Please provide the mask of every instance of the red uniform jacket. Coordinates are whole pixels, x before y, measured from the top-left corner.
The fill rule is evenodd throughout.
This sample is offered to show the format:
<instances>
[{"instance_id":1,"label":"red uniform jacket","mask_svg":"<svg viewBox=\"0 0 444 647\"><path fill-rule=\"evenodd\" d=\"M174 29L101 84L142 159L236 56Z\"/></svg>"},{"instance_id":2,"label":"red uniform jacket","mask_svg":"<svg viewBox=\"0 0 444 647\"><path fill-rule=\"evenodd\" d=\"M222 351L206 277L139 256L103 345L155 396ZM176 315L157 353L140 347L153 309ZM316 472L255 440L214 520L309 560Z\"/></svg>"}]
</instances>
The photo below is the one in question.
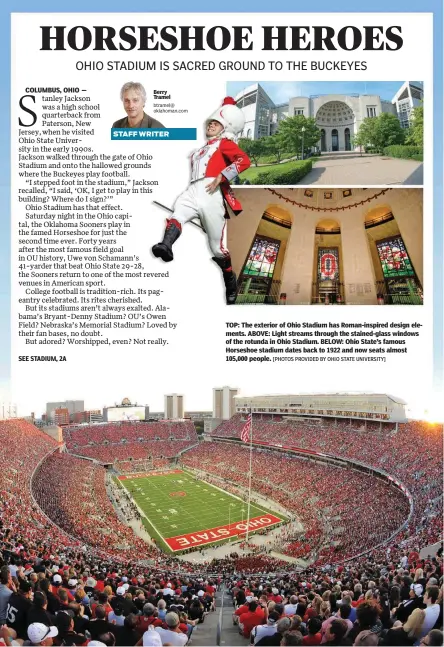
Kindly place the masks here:
<instances>
[{"instance_id":1,"label":"red uniform jacket","mask_svg":"<svg viewBox=\"0 0 444 647\"><path fill-rule=\"evenodd\" d=\"M220 184L224 198L235 214L237 215L242 211L242 207L240 203L236 198L230 186L229 181L233 179L249 167L251 163L249 158L244 151L239 148L235 142L227 138L209 140L204 146L193 154L191 158L192 174L192 182L205 177L217 177L221 172L224 177L224 181Z\"/></svg>"}]
</instances>

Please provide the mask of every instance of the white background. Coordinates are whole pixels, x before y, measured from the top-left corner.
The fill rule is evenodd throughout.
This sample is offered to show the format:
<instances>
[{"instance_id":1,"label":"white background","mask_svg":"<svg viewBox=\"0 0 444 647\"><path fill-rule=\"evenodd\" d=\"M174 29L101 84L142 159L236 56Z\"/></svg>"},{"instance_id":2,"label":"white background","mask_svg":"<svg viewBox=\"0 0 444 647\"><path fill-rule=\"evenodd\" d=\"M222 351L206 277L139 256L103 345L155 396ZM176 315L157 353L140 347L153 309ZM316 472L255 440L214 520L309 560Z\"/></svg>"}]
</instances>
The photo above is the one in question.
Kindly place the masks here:
<instances>
[{"instance_id":1,"label":"white background","mask_svg":"<svg viewBox=\"0 0 444 647\"><path fill-rule=\"evenodd\" d=\"M235 14L236 25L254 25L254 50L250 52L179 52L148 52L40 51L40 25L110 25L118 29L125 25L225 25L228 14L14 14L12 20L12 262L12 378L13 400L18 403L20 415L43 411L45 402L67 399L84 399L86 409L98 408L126 397L149 406L152 411L163 409L163 393L184 393L186 410L212 409L212 387L228 384L240 387L243 395L286 392L351 390L389 392L407 400L414 410L431 408L432 352L432 100L432 16L428 14ZM175 247L175 261L167 266L151 256L150 248L162 235L165 214L151 204L154 199L170 206L189 182L189 153L203 142L203 123L226 95L225 82L251 80L264 81L363 81L423 80L425 92L425 153L424 230L425 258L424 279L425 301L424 307L363 307L319 308L303 306L279 308L234 306L227 310L223 302L223 288L219 270L213 262L204 236L192 226L187 226ZM28 87L85 87L93 105L100 102L102 118L96 121L93 145L97 152L118 153L149 152L154 155L153 170L148 174L133 172L133 177L160 180L152 195L120 198L121 207L133 214L131 234L125 238L125 253L140 254L146 271L160 271L168 267L171 277L164 302L171 307L171 319L179 322L179 330L168 347L64 347L68 363L18 363L18 355L59 354L60 347L25 346L23 338L18 338L15 320L17 233L16 185L14 181L19 98ZM421 343L409 345L409 353L388 358L386 363L374 362L350 363L328 362L245 364L225 361L224 343L225 321L384 321L388 320L423 323ZM261 52L262 25L329 25L338 30L345 25L401 25L404 44L400 51ZM129 61L156 60L354 60L367 62L367 72L219 72L78 72L75 67L77 61L104 61L108 59ZM145 110L168 127L197 127L199 141L110 142L110 129L114 121L125 116L119 97L120 88L126 81L139 81L147 88L148 98ZM177 108L188 108L188 114L157 114L152 111L152 90L168 90Z\"/></svg>"}]
</instances>

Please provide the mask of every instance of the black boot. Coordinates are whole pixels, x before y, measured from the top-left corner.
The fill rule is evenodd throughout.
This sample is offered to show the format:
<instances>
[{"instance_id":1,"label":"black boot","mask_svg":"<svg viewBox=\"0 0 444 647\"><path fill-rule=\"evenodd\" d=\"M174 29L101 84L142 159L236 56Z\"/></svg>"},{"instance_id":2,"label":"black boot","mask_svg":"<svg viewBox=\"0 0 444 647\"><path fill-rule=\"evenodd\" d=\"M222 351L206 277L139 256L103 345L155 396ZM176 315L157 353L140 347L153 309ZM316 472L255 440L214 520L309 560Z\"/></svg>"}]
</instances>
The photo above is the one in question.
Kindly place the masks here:
<instances>
[{"instance_id":1,"label":"black boot","mask_svg":"<svg viewBox=\"0 0 444 647\"><path fill-rule=\"evenodd\" d=\"M155 257L160 257L164 262L168 262L172 261L174 257L173 255L172 246L181 234L181 225L176 219L168 219L163 239L161 242L152 247L152 252Z\"/></svg>"},{"instance_id":2,"label":"black boot","mask_svg":"<svg viewBox=\"0 0 444 647\"><path fill-rule=\"evenodd\" d=\"M226 291L226 301L227 305L235 304L236 299L237 295L237 282L236 275L233 271L231 265L231 257L229 256L222 257L224 258L212 257L212 260L221 268L222 272Z\"/></svg>"}]
</instances>

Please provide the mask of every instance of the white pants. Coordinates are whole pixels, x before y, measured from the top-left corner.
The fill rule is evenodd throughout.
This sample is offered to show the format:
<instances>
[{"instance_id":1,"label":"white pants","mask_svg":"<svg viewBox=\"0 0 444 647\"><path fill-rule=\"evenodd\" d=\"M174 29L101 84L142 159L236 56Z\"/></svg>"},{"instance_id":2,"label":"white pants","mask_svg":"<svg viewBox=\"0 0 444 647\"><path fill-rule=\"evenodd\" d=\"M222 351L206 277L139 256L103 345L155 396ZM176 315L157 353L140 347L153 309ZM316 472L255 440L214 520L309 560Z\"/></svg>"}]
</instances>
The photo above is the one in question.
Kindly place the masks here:
<instances>
[{"instance_id":1,"label":"white pants","mask_svg":"<svg viewBox=\"0 0 444 647\"><path fill-rule=\"evenodd\" d=\"M225 224L226 224L225 213L225 207L222 193L219 187L212 195L206 191L206 187L212 182L214 178L205 177L190 184L188 188L179 196L174 205L174 214L171 218L175 218L182 226L194 218L199 218L201 223L207 234L210 248L212 253L215 257L222 258L229 255L228 251L224 246Z\"/></svg>"}]
</instances>

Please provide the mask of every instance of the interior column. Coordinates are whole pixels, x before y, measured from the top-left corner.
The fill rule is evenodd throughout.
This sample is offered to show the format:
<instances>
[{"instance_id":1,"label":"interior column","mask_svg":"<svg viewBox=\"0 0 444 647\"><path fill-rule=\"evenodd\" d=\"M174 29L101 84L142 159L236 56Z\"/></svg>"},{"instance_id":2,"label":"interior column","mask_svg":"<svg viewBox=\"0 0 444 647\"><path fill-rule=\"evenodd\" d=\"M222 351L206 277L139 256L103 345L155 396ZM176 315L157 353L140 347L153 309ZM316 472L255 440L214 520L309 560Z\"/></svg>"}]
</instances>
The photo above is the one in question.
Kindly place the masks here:
<instances>
[{"instance_id":1,"label":"interior column","mask_svg":"<svg viewBox=\"0 0 444 647\"><path fill-rule=\"evenodd\" d=\"M294 206L291 210L293 218L291 231L287 246L282 274L281 293L286 293L286 304L291 305L304 305L311 304L312 290L312 275L315 235L315 220L311 211Z\"/></svg>"},{"instance_id":2,"label":"interior column","mask_svg":"<svg viewBox=\"0 0 444 647\"><path fill-rule=\"evenodd\" d=\"M377 304L377 296L372 261L364 224L364 217L361 209L354 208L347 211L341 212L340 221L341 233L343 272L345 288L345 304L350 305L370 305Z\"/></svg>"}]
</instances>

